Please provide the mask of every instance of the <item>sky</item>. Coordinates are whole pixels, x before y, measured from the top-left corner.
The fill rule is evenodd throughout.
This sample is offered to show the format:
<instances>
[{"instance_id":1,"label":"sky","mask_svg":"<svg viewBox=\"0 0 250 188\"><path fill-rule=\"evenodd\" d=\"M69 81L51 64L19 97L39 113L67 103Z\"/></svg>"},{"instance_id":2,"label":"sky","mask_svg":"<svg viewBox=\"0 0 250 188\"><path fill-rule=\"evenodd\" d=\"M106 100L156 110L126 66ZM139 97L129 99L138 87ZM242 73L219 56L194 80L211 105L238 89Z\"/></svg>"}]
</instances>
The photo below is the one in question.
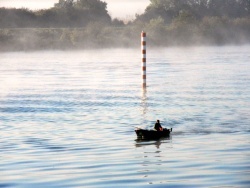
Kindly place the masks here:
<instances>
[{"instance_id":1,"label":"sky","mask_svg":"<svg viewBox=\"0 0 250 188\"><path fill-rule=\"evenodd\" d=\"M130 18L134 17L136 13L139 14L143 13L145 9L149 4L151 0L101 0L107 2L108 4L107 8L110 15L114 18ZM50 8L54 6L54 3L56 3L60 0L0 0L0 7L4 7L11 8L9 7L22 8L28 8L33 10Z\"/></svg>"}]
</instances>

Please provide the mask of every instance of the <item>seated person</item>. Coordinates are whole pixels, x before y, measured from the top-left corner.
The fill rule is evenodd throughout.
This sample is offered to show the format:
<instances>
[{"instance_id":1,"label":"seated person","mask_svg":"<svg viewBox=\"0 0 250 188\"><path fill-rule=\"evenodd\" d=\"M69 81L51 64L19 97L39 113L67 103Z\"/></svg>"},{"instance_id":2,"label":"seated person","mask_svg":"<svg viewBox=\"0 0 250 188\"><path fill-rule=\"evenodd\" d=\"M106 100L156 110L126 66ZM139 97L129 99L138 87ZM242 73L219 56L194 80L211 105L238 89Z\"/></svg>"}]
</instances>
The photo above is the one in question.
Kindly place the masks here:
<instances>
[{"instance_id":1,"label":"seated person","mask_svg":"<svg viewBox=\"0 0 250 188\"><path fill-rule=\"evenodd\" d=\"M156 129L158 131L163 131L163 129L161 125L159 120L157 120L155 124L154 129Z\"/></svg>"}]
</instances>

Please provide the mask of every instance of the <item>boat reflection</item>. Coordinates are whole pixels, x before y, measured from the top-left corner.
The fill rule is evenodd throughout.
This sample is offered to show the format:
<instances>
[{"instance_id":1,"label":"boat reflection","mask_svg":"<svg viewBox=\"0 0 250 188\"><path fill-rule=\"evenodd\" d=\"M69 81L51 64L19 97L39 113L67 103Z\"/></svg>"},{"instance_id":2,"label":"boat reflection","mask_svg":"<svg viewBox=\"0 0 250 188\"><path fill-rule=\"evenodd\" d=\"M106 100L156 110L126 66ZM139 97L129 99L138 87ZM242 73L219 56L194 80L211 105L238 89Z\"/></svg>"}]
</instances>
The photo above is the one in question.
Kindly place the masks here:
<instances>
[{"instance_id":1,"label":"boat reflection","mask_svg":"<svg viewBox=\"0 0 250 188\"><path fill-rule=\"evenodd\" d=\"M136 142L135 145L137 147L143 147L155 145L156 148L159 149L161 144L168 143L172 143L172 137L171 135L168 137L166 137L155 140L149 139L151 140L143 139L138 139L138 138L134 141Z\"/></svg>"}]
</instances>

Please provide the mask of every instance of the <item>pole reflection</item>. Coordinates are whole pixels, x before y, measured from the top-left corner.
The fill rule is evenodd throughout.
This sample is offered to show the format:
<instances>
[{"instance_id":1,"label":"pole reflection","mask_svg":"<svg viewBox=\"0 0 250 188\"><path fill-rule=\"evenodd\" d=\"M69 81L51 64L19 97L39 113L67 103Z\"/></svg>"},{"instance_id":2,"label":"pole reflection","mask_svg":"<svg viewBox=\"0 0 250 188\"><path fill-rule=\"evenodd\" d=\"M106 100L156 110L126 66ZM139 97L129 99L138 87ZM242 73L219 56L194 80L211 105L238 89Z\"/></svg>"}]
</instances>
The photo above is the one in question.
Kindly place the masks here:
<instances>
[{"instance_id":1,"label":"pole reflection","mask_svg":"<svg viewBox=\"0 0 250 188\"><path fill-rule=\"evenodd\" d=\"M147 114L148 110L147 95L147 89L145 88L142 89L141 100L141 107L142 121L142 125L145 125L147 122Z\"/></svg>"}]
</instances>

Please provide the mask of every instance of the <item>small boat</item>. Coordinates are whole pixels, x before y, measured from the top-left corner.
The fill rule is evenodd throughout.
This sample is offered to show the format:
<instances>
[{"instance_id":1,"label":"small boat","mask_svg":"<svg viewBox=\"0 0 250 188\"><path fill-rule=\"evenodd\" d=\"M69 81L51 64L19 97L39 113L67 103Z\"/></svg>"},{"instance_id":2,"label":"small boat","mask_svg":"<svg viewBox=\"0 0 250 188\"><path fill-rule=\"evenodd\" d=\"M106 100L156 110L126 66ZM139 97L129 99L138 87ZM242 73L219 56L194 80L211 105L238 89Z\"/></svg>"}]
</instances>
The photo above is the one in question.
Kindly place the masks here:
<instances>
[{"instance_id":1,"label":"small boat","mask_svg":"<svg viewBox=\"0 0 250 188\"><path fill-rule=\"evenodd\" d=\"M168 129L164 128L163 131L150 130L138 128L136 128L135 131L136 134L138 139L158 139L164 137L168 137L170 136L170 132L172 132L172 128L170 129Z\"/></svg>"}]
</instances>

